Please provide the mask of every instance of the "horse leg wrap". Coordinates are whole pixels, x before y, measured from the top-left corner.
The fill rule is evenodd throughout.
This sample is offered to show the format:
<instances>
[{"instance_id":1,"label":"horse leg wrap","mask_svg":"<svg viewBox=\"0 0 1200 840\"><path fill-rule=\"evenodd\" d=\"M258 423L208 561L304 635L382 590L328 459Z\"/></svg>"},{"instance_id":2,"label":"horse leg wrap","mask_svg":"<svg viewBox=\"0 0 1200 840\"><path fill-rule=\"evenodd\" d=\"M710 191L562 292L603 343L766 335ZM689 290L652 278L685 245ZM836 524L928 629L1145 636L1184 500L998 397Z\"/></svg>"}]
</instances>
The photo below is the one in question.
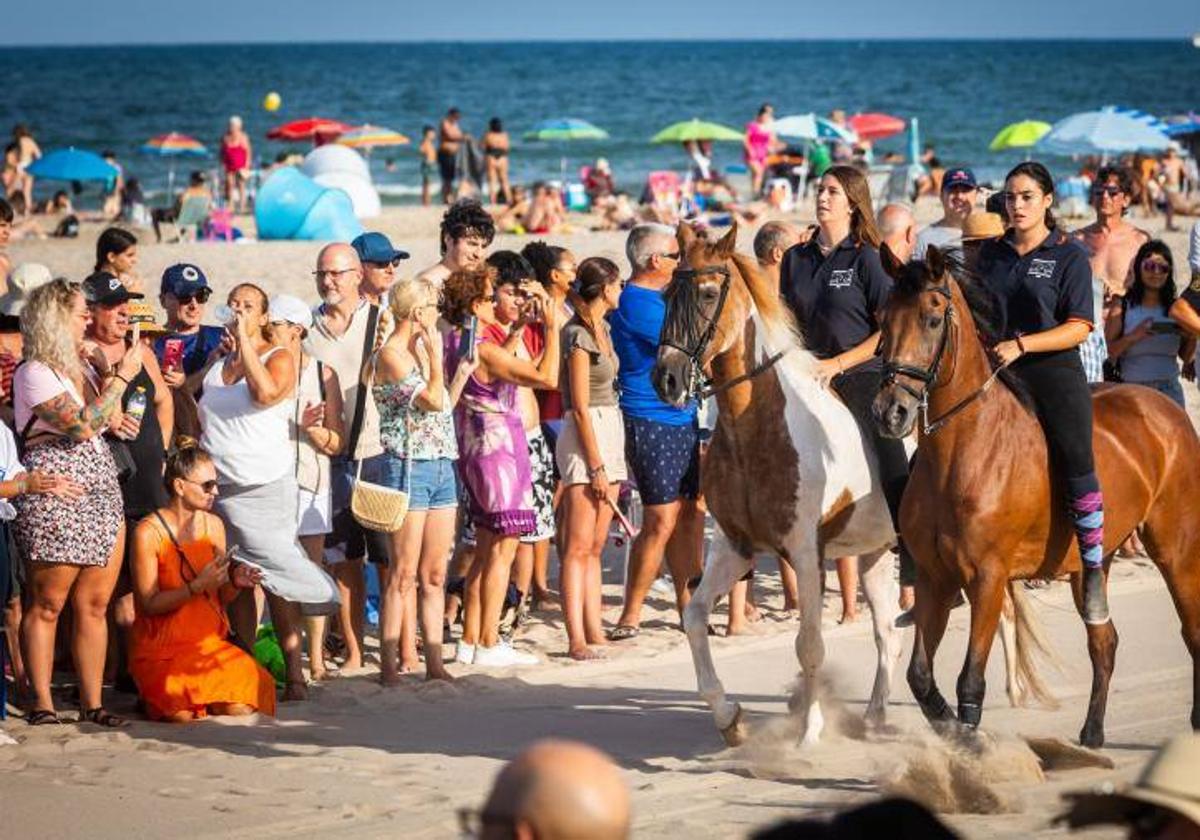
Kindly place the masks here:
<instances>
[{"instance_id":1,"label":"horse leg wrap","mask_svg":"<svg viewBox=\"0 0 1200 840\"><path fill-rule=\"evenodd\" d=\"M1104 583L1103 556L1103 500L1095 474L1091 473L1087 476L1068 479L1069 505L1083 565L1083 591L1084 621L1089 624L1106 624L1110 618Z\"/></svg>"},{"instance_id":2,"label":"horse leg wrap","mask_svg":"<svg viewBox=\"0 0 1200 840\"><path fill-rule=\"evenodd\" d=\"M963 725L973 729L978 727L981 720L982 712L982 707L980 703L966 702L960 702L958 708L958 714L959 720Z\"/></svg>"}]
</instances>

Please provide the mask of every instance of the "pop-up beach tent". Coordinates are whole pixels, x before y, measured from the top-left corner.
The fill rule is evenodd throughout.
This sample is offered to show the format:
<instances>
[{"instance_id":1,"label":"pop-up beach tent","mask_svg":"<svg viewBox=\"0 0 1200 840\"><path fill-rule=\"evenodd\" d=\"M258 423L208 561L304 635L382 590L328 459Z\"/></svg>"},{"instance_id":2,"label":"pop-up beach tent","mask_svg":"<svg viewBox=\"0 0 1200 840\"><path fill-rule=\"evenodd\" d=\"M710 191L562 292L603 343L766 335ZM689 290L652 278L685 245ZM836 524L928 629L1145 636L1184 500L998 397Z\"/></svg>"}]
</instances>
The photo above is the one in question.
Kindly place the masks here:
<instances>
[{"instance_id":1,"label":"pop-up beach tent","mask_svg":"<svg viewBox=\"0 0 1200 840\"><path fill-rule=\"evenodd\" d=\"M256 197L255 214L259 240L277 239L336 241L349 242L364 231L356 216L350 196L341 189L322 186L294 167L285 167L275 171L262 185Z\"/></svg>"}]
</instances>

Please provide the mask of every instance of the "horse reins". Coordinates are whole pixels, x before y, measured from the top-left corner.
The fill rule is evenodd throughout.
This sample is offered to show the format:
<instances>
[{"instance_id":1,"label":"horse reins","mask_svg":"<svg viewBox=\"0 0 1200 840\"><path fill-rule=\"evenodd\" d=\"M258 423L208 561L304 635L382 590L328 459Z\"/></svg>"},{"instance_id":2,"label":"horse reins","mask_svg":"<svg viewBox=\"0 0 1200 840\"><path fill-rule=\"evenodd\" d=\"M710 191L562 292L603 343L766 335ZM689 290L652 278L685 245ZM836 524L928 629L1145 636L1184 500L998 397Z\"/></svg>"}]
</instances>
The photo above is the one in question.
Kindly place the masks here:
<instances>
[{"instance_id":1,"label":"horse reins","mask_svg":"<svg viewBox=\"0 0 1200 840\"><path fill-rule=\"evenodd\" d=\"M951 326L955 313L952 293L947 283L931 290L946 298L947 304L943 328L932 364L926 368L890 361L883 361L883 382L893 384L918 400L923 436L929 436L941 429L955 416L960 413L988 392L1007 364L1002 364L996 368L981 386L933 420L929 421L929 394L936 386L941 364L948 345ZM906 383L898 380L899 375L919 380L925 387L919 391Z\"/></svg>"},{"instance_id":2,"label":"horse reins","mask_svg":"<svg viewBox=\"0 0 1200 840\"><path fill-rule=\"evenodd\" d=\"M680 281L693 282L697 276L713 274L722 276L719 295L712 317L700 314L708 323L692 348L685 348L670 340L663 340L661 344L678 350L687 356L691 364L691 374L688 385L688 395L699 393L700 400L705 400L744 382L752 380L768 370L781 360L787 351L781 351L771 356L747 372L717 386L712 386L705 380L701 360L715 334L724 305L727 299L731 280L731 272L724 264L694 269L676 269L672 278Z\"/></svg>"}]
</instances>

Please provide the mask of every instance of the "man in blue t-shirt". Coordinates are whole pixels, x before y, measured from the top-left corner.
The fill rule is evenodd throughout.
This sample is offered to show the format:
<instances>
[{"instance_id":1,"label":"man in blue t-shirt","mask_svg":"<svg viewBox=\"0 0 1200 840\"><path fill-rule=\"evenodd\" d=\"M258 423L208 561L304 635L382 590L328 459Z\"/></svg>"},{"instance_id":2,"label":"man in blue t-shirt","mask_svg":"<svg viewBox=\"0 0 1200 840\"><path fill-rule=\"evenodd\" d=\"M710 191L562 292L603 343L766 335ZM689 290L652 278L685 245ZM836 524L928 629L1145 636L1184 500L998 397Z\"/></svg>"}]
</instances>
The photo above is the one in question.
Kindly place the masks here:
<instances>
[{"instance_id":1,"label":"man in blue t-shirt","mask_svg":"<svg viewBox=\"0 0 1200 840\"><path fill-rule=\"evenodd\" d=\"M687 581L701 571L704 514L697 504L700 493L700 441L695 402L678 409L660 400L651 382L665 313L663 294L681 257L673 228L649 223L632 228L625 247L633 273L610 320L614 349L619 359L620 406L623 412L628 466L644 506L644 524L632 547L622 615L610 638L617 640L633 638L638 632L643 601L660 568L665 554L675 586L680 614L687 601Z\"/></svg>"},{"instance_id":2,"label":"man in blue t-shirt","mask_svg":"<svg viewBox=\"0 0 1200 840\"><path fill-rule=\"evenodd\" d=\"M161 281L160 301L167 315L167 333L154 341L154 351L163 371L165 381L172 388L186 387L187 392L195 397L209 367L230 349L232 342L225 340L226 332L224 327L202 325L208 300L212 291L202 270L193 264L177 263L164 270ZM168 351L173 344L182 349Z\"/></svg>"}]
</instances>

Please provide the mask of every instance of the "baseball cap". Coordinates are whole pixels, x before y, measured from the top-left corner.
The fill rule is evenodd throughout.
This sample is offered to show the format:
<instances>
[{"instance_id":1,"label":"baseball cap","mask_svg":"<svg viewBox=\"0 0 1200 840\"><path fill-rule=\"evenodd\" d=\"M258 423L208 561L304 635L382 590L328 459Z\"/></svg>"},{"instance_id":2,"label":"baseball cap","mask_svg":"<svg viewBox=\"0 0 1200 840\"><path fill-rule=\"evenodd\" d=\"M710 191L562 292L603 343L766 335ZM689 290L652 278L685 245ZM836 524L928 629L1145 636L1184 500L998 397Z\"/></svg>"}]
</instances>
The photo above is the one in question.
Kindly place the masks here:
<instances>
[{"instance_id":1,"label":"baseball cap","mask_svg":"<svg viewBox=\"0 0 1200 840\"><path fill-rule=\"evenodd\" d=\"M270 299L269 307L269 320L274 321L283 321L300 326L306 330L311 329L314 323L312 310L302 301L297 297L287 294L280 294Z\"/></svg>"},{"instance_id":2,"label":"baseball cap","mask_svg":"<svg viewBox=\"0 0 1200 840\"><path fill-rule=\"evenodd\" d=\"M963 187L969 189L975 189L978 185L974 174L969 168L950 168L944 173L941 188L944 191L957 187Z\"/></svg>"},{"instance_id":3,"label":"baseball cap","mask_svg":"<svg viewBox=\"0 0 1200 840\"><path fill-rule=\"evenodd\" d=\"M166 268L162 274L160 291L179 297L195 294L198 290L210 288L206 276L197 265L185 263L177 263Z\"/></svg>"},{"instance_id":4,"label":"baseball cap","mask_svg":"<svg viewBox=\"0 0 1200 840\"><path fill-rule=\"evenodd\" d=\"M115 306L136 299L141 299L145 296L139 293L130 292L116 276L108 272L98 271L88 276L83 282L82 287L86 303L104 306Z\"/></svg>"},{"instance_id":5,"label":"baseball cap","mask_svg":"<svg viewBox=\"0 0 1200 840\"><path fill-rule=\"evenodd\" d=\"M395 249L387 236L378 232L366 232L356 237L351 243L362 262L389 263L397 259L408 259L410 255L406 251Z\"/></svg>"},{"instance_id":6,"label":"baseball cap","mask_svg":"<svg viewBox=\"0 0 1200 840\"><path fill-rule=\"evenodd\" d=\"M52 281L51 271L44 264L27 262L20 264L13 269L8 279L8 290L0 299L0 314L19 317L29 297L34 290Z\"/></svg>"}]
</instances>

